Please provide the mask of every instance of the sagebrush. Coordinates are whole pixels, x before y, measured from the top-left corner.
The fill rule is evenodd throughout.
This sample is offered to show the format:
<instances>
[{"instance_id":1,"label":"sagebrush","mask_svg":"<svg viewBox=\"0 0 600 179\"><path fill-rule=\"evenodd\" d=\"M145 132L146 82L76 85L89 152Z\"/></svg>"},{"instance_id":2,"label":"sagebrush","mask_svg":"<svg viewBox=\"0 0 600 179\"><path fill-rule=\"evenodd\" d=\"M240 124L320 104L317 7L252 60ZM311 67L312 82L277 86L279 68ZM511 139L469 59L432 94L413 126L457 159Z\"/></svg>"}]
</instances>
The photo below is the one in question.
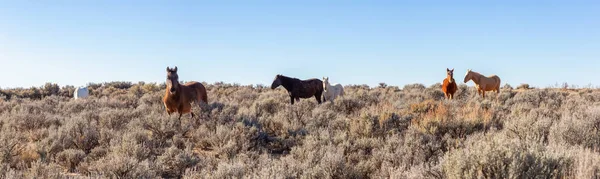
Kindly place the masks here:
<instances>
[{"instance_id":1,"label":"sagebrush","mask_svg":"<svg viewBox=\"0 0 600 179\"><path fill-rule=\"evenodd\" d=\"M39 88L3 89L0 94L0 178L334 178L600 178L600 89L534 89L521 86L514 90L508 85L502 89L500 94L491 93L484 99L477 96L475 89L460 84L454 100L445 100L440 83L427 88L421 84L407 85L402 88L381 84L376 89L363 85L345 86L345 96L318 106L314 100L304 100L294 105L289 105L289 98L283 89L272 90L263 86L247 86L219 83L206 85L210 103L192 109L199 115L191 120L189 115L177 121L177 115L168 116L160 99L164 93L164 84L119 82L89 84L91 98L72 100L74 86L62 87L49 83Z\"/></svg>"}]
</instances>

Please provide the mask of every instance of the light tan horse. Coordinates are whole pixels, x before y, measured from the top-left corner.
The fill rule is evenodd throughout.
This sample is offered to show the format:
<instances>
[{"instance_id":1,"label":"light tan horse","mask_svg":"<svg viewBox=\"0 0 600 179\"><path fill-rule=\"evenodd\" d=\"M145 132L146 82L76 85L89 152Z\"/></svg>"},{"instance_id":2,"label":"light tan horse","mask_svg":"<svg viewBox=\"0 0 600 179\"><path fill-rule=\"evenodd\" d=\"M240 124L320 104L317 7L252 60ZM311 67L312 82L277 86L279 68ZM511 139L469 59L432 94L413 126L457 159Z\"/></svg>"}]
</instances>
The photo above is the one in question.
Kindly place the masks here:
<instances>
[{"instance_id":1,"label":"light tan horse","mask_svg":"<svg viewBox=\"0 0 600 179\"><path fill-rule=\"evenodd\" d=\"M324 88L323 97L323 101L331 101L331 102L340 96L343 96L344 94L344 89L342 85L337 83L332 85L329 82L329 77L323 77L323 90Z\"/></svg>"},{"instance_id":2,"label":"light tan horse","mask_svg":"<svg viewBox=\"0 0 600 179\"><path fill-rule=\"evenodd\" d=\"M194 117L194 113L190 110L192 109L191 103L193 102L198 105L201 105L201 103L207 103L207 93L205 87L201 83L193 81L182 84L179 83L177 71L177 67L172 69L167 66L167 70L166 91L163 100L167 113L170 115L175 112L179 113L179 120L183 114L187 113L191 113L192 118Z\"/></svg>"},{"instance_id":3,"label":"light tan horse","mask_svg":"<svg viewBox=\"0 0 600 179\"><path fill-rule=\"evenodd\" d=\"M480 74L469 69L466 74L464 79L464 83L466 83L471 80L476 84L476 87L478 91L478 94L485 98L485 92L488 91L494 91L499 94L500 89L501 79L496 75L492 75L487 77Z\"/></svg>"}]
</instances>

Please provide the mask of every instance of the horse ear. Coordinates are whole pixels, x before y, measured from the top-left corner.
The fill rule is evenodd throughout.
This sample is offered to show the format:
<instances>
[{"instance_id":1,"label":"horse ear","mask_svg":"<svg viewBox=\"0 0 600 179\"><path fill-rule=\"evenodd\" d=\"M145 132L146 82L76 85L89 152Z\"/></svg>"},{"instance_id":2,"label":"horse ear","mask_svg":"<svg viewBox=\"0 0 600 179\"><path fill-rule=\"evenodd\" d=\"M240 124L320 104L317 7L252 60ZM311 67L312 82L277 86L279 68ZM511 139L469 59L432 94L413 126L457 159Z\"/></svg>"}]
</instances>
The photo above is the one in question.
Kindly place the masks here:
<instances>
[{"instance_id":1,"label":"horse ear","mask_svg":"<svg viewBox=\"0 0 600 179\"><path fill-rule=\"evenodd\" d=\"M175 66L173 70L175 72L177 72L177 66Z\"/></svg>"},{"instance_id":2,"label":"horse ear","mask_svg":"<svg viewBox=\"0 0 600 179\"><path fill-rule=\"evenodd\" d=\"M167 67L166 70L168 72L170 72L171 71L169 67Z\"/></svg>"},{"instance_id":3,"label":"horse ear","mask_svg":"<svg viewBox=\"0 0 600 179\"><path fill-rule=\"evenodd\" d=\"M452 70L449 70L453 72L454 71L454 67Z\"/></svg>"},{"instance_id":4,"label":"horse ear","mask_svg":"<svg viewBox=\"0 0 600 179\"><path fill-rule=\"evenodd\" d=\"M447 71L450 71L449 67L448 69L447 67Z\"/></svg>"}]
</instances>

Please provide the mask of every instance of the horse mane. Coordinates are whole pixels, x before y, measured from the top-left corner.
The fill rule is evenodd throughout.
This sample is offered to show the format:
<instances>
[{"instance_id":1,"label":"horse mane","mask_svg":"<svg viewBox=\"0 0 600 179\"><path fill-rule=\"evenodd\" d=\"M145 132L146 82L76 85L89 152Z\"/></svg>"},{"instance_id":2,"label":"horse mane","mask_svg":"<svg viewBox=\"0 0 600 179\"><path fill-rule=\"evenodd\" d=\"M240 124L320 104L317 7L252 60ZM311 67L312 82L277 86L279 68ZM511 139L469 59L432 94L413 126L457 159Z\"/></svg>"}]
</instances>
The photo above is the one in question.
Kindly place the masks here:
<instances>
[{"instance_id":1,"label":"horse mane","mask_svg":"<svg viewBox=\"0 0 600 179\"><path fill-rule=\"evenodd\" d=\"M474 71L469 71L472 73L479 76L483 76L483 75L479 73Z\"/></svg>"},{"instance_id":2,"label":"horse mane","mask_svg":"<svg viewBox=\"0 0 600 179\"><path fill-rule=\"evenodd\" d=\"M293 78L282 75L278 75L278 77L284 80L286 80L295 79Z\"/></svg>"},{"instance_id":3,"label":"horse mane","mask_svg":"<svg viewBox=\"0 0 600 179\"><path fill-rule=\"evenodd\" d=\"M472 72L472 80L474 80L474 81L479 78L481 77L485 77L485 76L479 73L474 71L470 71L471 74Z\"/></svg>"},{"instance_id":4,"label":"horse mane","mask_svg":"<svg viewBox=\"0 0 600 179\"><path fill-rule=\"evenodd\" d=\"M280 78L281 84L282 86L287 89L290 87L293 82L293 81L298 80L299 82L299 79L294 78L285 76L283 75L278 75L279 80Z\"/></svg>"}]
</instances>

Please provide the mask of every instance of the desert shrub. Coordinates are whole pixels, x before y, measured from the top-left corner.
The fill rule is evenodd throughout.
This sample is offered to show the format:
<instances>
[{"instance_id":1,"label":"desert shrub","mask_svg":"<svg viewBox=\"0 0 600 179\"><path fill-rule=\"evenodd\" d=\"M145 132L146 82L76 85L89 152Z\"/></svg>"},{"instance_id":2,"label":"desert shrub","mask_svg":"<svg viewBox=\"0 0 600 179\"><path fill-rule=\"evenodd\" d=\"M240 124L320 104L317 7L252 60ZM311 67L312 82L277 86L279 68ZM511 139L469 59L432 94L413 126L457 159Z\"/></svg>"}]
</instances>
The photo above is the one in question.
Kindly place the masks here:
<instances>
[{"instance_id":1,"label":"desert shrub","mask_svg":"<svg viewBox=\"0 0 600 179\"><path fill-rule=\"evenodd\" d=\"M565 143L573 145L580 145L587 148L591 149L596 150L600 149L600 107L591 107L585 111L580 111L580 113L583 113L584 117L578 118L573 116L565 115L563 119L553 125L551 130L552 132L551 137L555 142L560 143Z\"/></svg>"},{"instance_id":2,"label":"desert shrub","mask_svg":"<svg viewBox=\"0 0 600 179\"><path fill-rule=\"evenodd\" d=\"M57 154L56 159L55 159L58 164L62 166L70 172L74 172L76 168L83 160L86 156L85 152L81 150L77 149L67 149Z\"/></svg>"},{"instance_id":3,"label":"desert shrub","mask_svg":"<svg viewBox=\"0 0 600 179\"><path fill-rule=\"evenodd\" d=\"M548 143L552 124L553 124L552 120L548 118L535 118L521 117L516 119L512 119L505 122L505 128L507 132L507 136L509 136L512 138L517 138L522 141L526 141L534 143Z\"/></svg>"},{"instance_id":4,"label":"desert shrub","mask_svg":"<svg viewBox=\"0 0 600 179\"><path fill-rule=\"evenodd\" d=\"M411 118L408 116L402 116L399 114L392 112L384 112L379 115L378 121L379 127L382 131L383 133L381 134L385 134L403 131L409 127Z\"/></svg>"},{"instance_id":5,"label":"desert shrub","mask_svg":"<svg viewBox=\"0 0 600 179\"><path fill-rule=\"evenodd\" d=\"M101 112L99 116L99 127L104 128L116 130L120 130L126 128L128 123L132 120L137 118L142 115L137 111L133 111L126 109L113 109L109 110L106 110Z\"/></svg>"},{"instance_id":6,"label":"desert shrub","mask_svg":"<svg viewBox=\"0 0 600 179\"><path fill-rule=\"evenodd\" d=\"M502 124L493 116L493 109L488 109L491 108L480 104L480 106L477 105L473 106L469 105L458 110L447 103L441 103L432 108L428 108L427 113L423 114L415 120L413 120L413 126L422 131L423 132L439 136L443 136L447 134L453 137L464 138L471 134L479 131L486 130L492 127L498 127Z\"/></svg>"},{"instance_id":7,"label":"desert shrub","mask_svg":"<svg viewBox=\"0 0 600 179\"><path fill-rule=\"evenodd\" d=\"M284 107L282 103L275 99L264 95L262 95L257 100L253 102L251 107L253 115L256 117L261 116L269 115L273 115L277 113L280 109Z\"/></svg>"},{"instance_id":8,"label":"desert shrub","mask_svg":"<svg viewBox=\"0 0 600 179\"><path fill-rule=\"evenodd\" d=\"M600 178L600 155L596 152L589 150L577 148L557 147L556 151L557 150L565 150L570 152L575 159L575 167L571 170L572 176L569 177L578 178Z\"/></svg>"},{"instance_id":9,"label":"desert shrub","mask_svg":"<svg viewBox=\"0 0 600 179\"><path fill-rule=\"evenodd\" d=\"M304 127L305 129L314 130L318 130L318 128L328 128L329 126L330 121L335 120L336 116L337 118L337 113L329 108L325 107L325 105L322 105L312 110L311 118L308 119L307 122L306 126Z\"/></svg>"},{"instance_id":10,"label":"desert shrub","mask_svg":"<svg viewBox=\"0 0 600 179\"><path fill-rule=\"evenodd\" d=\"M4 168L5 167L16 167L15 165L19 162L17 157L20 155L23 150L25 145L24 146L25 139L22 134L15 130L5 127L0 131L0 143L3 145L0 145L0 164L5 164Z\"/></svg>"},{"instance_id":11,"label":"desert shrub","mask_svg":"<svg viewBox=\"0 0 600 179\"><path fill-rule=\"evenodd\" d=\"M93 83L88 85L92 96L86 99L72 100L73 86L64 86L57 91L56 85L50 83L41 87L0 90L7 98L0 98L0 146L0 178L333 178L569 178L598 178L600 171L598 103L600 94L597 89L556 89L502 90L497 99L494 94L487 98L476 97L475 88L460 83L455 100L444 100L438 83L426 88L422 84L406 85L403 90L393 86L371 88L366 85L350 85L345 87L346 95L333 101L318 105L313 98L303 99L294 105L289 104L290 100L285 90L225 83L205 84L209 94L209 104L193 105L194 119L187 113L179 120L179 114L167 115L162 102L165 84L117 82L113 83Z\"/></svg>"},{"instance_id":12,"label":"desert shrub","mask_svg":"<svg viewBox=\"0 0 600 179\"><path fill-rule=\"evenodd\" d=\"M439 88L435 86L436 87L433 87L425 89L425 98L428 99L439 100L444 99L445 95L440 89L442 88L440 86Z\"/></svg>"},{"instance_id":13,"label":"desert shrub","mask_svg":"<svg viewBox=\"0 0 600 179\"><path fill-rule=\"evenodd\" d=\"M103 85L103 87L108 87L108 88L112 87L118 89L128 89L132 87L134 85L130 82L116 81L112 82L105 82Z\"/></svg>"},{"instance_id":14,"label":"desert shrub","mask_svg":"<svg viewBox=\"0 0 600 179\"><path fill-rule=\"evenodd\" d=\"M58 166L54 164L51 164L45 163L41 161L37 161L33 163L32 163L31 167L24 172L24 177L29 178L51 178L56 179L63 178L65 177L61 175L62 169Z\"/></svg>"},{"instance_id":15,"label":"desert shrub","mask_svg":"<svg viewBox=\"0 0 600 179\"><path fill-rule=\"evenodd\" d=\"M568 177L570 173L569 171L573 165L574 161L563 152L555 151L537 143L526 143L519 140L506 139L504 135L495 133L486 135L476 135L467 140L465 148L457 150L451 151L445 155L443 166L444 173L450 178L537 178L541 177L560 178Z\"/></svg>"},{"instance_id":16,"label":"desert shrub","mask_svg":"<svg viewBox=\"0 0 600 179\"><path fill-rule=\"evenodd\" d=\"M364 102L355 99L345 98L347 97L343 97L336 99L336 101L334 103L334 109L337 111L339 111L347 115L350 115L355 113L362 109L365 105Z\"/></svg>"},{"instance_id":17,"label":"desert shrub","mask_svg":"<svg viewBox=\"0 0 600 179\"><path fill-rule=\"evenodd\" d=\"M161 168L161 176L164 177L172 178L176 177L180 177L184 174L185 170L196 165L200 160L189 151L184 151L180 149L174 147L170 147L165 153L157 158L157 163Z\"/></svg>"},{"instance_id":18,"label":"desert shrub","mask_svg":"<svg viewBox=\"0 0 600 179\"><path fill-rule=\"evenodd\" d=\"M60 88L59 92L59 96L70 98L74 97L74 93L76 88L74 86L68 85L66 86L62 86L64 87Z\"/></svg>"},{"instance_id":19,"label":"desert shrub","mask_svg":"<svg viewBox=\"0 0 600 179\"><path fill-rule=\"evenodd\" d=\"M82 150L86 153L88 153L99 144L100 132L99 134L98 128L95 122L85 120L79 117L71 118L66 120L64 125L60 127L55 131L51 131L48 137L44 142L48 145L48 155L53 156L64 150L69 149L78 149Z\"/></svg>"},{"instance_id":20,"label":"desert shrub","mask_svg":"<svg viewBox=\"0 0 600 179\"><path fill-rule=\"evenodd\" d=\"M421 91L426 89L426 87L422 84L408 84L403 87L403 90L408 91Z\"/></svg>"},{"instance_id":21,"label":"desert shrub","mask_svg":"<svg viewBox=\"0 0 600 179\"><path fill-rule=\"evenodd\" d=\"M512 91L513 90L501 90L497 97L498 102L502 103L503 104L510 99L514 97L517 93Z\"/></svg>"},{"instance_id":22,"label":"desert shrub","mask_svg":"<svg viewBox=\"0 0 600 179\"><path fill-rule=\"evenodd\" d=\"M425 134L413 129L409 129L403 135L393 135L386 140L382 147L373 150L373 157L377 158L381 163L381 170L375 173L376 177L385 178L393 177L396 175L401 175L406 177L406 172L410 170L413 167L418 166L422 168L425 168L431 172L434 172L433 167L437 165L439 159L443 156L444 152L442 142L436 137L429 134ZM420 176L426 176L431 174L421 173Z\"/></svg>"},{"instance_id":23,"label":"desert shrub","mask_svg":"<svg viewBox=\"0 0 600 179\"><path fill-rule=\"evenodd\" d=\"M375 131L377 127L378 120L377 116L373 116L368 114L363 114L363 115L357 118L352 118L349 122L349 130L350 136L353 136L358 138L363 137L373 137Z\"/></svg>"},{"instance_id":24,"label":"desert shrub","mask_svg":"<svg viewBox=\"0 0 600 179\"><path fill-rule=\"evenodd\" d=\"M428 88L431 89L441 89L443 85L442 83L436 83L432 85Z\"/></svg>"},{"instance_id":25,"label":"desert shrub","mask_svg":"<svg viewBox=\"0 0 600 179\"><path fill-rule=\"evenodd\" d=\"M55 95L58 95L60 90L60 87L56 84L51 83L47 83L42 87L41 92L43 97Z\"/></svg>"},{"instance_id":26,"label":"desert shrub","mask_svg":"<svg viewBox=\"0 0 600 179\"><path fill-rule=\"evenodd\" d=\"M458 89L456 93L455 94L455 98L458 99L467 99L471 97L473 93L477 93L476 92L474 88L470 88L465 84L458 84Z\"/></svg>"},{"instance_id":27,"label":"desert shrub","mask_svg":"<svg viewBox=\"0 0 600 179\"><path fill-rule=\"evenodd\" d=\"M113 153L108 156L101 159L93 162L89 164L86 164L85 169L79 169L88 171L86 172L93 176L94 175L106 177L111 178L155 178L159 177L155 168L154 164L147 160L139 161L133 157L117 153Z\"/></svg>"},{"instance_id":28,"label":"desert shrub","mask_svg":"<svg viewBox=\"0 0 600 179\"><path fill-rule=\"evenodd\" d=\"M418 103L414 103L410 105L410 112L413 113L420 114L424 114L429 112L435 109L440 103L437 102L433 100L429 100L422 102Z\"/></svg>"}]
</instances>

